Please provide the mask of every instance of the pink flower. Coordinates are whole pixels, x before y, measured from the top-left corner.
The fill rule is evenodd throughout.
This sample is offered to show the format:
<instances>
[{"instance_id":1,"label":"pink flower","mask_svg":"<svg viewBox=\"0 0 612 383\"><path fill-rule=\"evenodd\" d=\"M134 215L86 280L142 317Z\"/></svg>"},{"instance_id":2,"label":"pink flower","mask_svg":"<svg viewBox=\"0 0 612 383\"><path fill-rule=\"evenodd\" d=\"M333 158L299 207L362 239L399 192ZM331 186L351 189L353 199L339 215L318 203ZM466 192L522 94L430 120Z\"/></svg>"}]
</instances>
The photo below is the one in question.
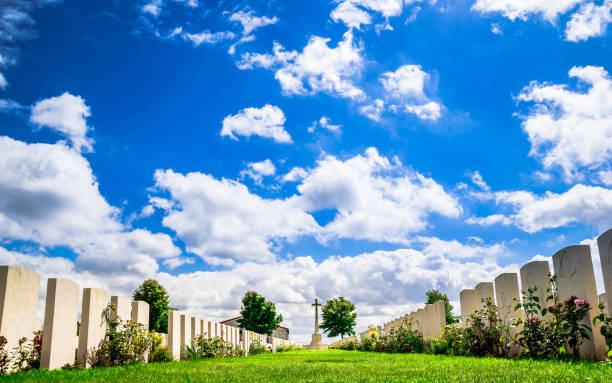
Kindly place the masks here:
<instances>
[{"instance_id":1,"label":"pink flower","mask_svg":"<svg viewBox=\"0 0 612 383\"><path fill-rule=\"evenodd\" d=\"M578 305L582 305L586 302L584 300L576 299L574 300L574 304Z\"/></svg>"}]
</instances>

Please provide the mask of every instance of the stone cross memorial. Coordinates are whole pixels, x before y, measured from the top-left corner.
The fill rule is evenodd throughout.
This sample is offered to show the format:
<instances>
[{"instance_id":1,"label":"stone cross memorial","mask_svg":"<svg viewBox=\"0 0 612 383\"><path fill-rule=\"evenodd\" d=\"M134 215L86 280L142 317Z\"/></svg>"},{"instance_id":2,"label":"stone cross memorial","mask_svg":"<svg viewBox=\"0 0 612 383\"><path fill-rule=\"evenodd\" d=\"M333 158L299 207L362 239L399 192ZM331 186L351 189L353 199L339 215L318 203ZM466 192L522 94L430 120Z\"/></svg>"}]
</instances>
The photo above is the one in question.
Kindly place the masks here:
<instances>
[{"instance_id":1,"label":"stone cross memorial","mask_svg":"<svg viewBox=\"0 0 612 383\"><path fill-rule=\"evenodd\" d=\"M315 350L326 349L328 348L328 345L323 344L322 340L322 336L319 332L319 316L318 309L321 305L316 298L314 304L311 305L315 307L315 330L312 335L312 339L310 345L305 346L305 349Z\"/></svg>"}]
</instances>

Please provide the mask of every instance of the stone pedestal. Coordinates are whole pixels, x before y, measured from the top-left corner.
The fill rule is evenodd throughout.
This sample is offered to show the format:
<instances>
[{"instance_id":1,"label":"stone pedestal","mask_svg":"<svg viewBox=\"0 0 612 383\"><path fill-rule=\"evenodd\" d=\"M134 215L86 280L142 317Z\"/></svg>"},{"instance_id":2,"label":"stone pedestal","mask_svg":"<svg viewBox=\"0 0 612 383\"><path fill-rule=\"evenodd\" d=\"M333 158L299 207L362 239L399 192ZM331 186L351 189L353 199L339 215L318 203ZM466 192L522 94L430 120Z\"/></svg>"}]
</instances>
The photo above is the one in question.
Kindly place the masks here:
<instances>
[{"instance_id":1,"label":"stone pedestal","mask_svg":"<svg viewBox=\"0 0 612 383\"><path fill-rule=\"evenodd\" d=\"M312 334L312 339L310 345L308 345L304 346L305 349L310 350L319 350L328 349L328 345L322 343L322 334Z\"/></svg>"}]
</instances>

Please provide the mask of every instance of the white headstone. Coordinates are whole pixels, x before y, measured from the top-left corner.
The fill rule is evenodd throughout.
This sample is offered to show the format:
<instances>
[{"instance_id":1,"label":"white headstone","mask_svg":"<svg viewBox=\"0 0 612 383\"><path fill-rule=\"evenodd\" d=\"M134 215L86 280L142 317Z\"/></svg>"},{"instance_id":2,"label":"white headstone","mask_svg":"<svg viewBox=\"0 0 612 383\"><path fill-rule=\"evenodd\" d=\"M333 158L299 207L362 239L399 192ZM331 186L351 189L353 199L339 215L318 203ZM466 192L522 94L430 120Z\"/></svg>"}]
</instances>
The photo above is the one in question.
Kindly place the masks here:
<instances>
[{"instance_id":1,"label":"white headstone","mask_svg":"<svg viewBox=\"0 0 612 383\"><path fill-rule=\"evenodd\" d=\"M476 311L479 311L487 306L485 302L489 297L494 305L495 303L493 282L481 282L475 287L476 303Z\"/></svg>"},{"instance_id":2,"label":"white headstone","mask_svg":"<svg viewBox=\"0 0 612 383\"><path fill-rule=\"evenodd\" d=\"M612 307L612 228L599 236L597 241L598 245L600 259L604 281L604 284L607 295L607 304L605 305L608 309L610 311Z\"/></svg>"},{"instance_id":3,"label":"white headstone","mask_svg":"<svg viewBox=\"0 0 612 383\"><path fill-rule=\"evenodd\" d=\"M106 321L104 313L107 308L109 299L108 293L104 290L97 288L84 288L83 293L81 316L81 324L79 330L79 343L77 357L78 361L81 366L89 367L88 355L99 348L105 337L106 333Z\"/></svg>"},{"instance_id":4,"label":"white headstone","mask_svg":"<svg viewBox=\"0 0 612 383\"><path fill-rule=\"evenodd\" d=\"M133 301L132 304L131 320L134 322L139 323L143 325L147 328L149 328L149 311L150 309L149 304L143 301Z\"/></svg>"},{"instance_id":5,"label":"white headstone","mask_svg":"<svg viewBox=\"0 0 612 383\"><path fill-rule=\"evenodd\" d=\"M172 311L168 311L168 329L167 344L168 350L174 361L175 360L180 360L181 354L181 324L180 315L178 311L170 310Z\"/></svg>"},{"instance_id":6,"label":"white headstone","mask_svg":"<svg viewBox=\"0 0 612 383\"><path fill-rule=\"evenodd\" d=\"M185 359L186 356L185 351L185 346L192 344L191 343L191 319L190 315L184 314L180 316L180 329L181 333L180 337L181 359Z\"/></svg>"},{"instance_id":7,"label":"white headstone","mask_svg":"<svg viewBox=\"0 0 612 383\"><path fill-rule=\"evenodd\" d=\"M118 316L120 320L125 321L131 320L132 303L130 298L126 296L111 296L111 303L114 308L111 312L111 320L116 320Z\"/></svg>"},{"instance_id":8,"label":"white headstone","mask_svg":"<svg viewBox=\"0 0 612 383\"><path fill-rule=\"evenodd\" d=\"M550 270L548 261L533 261L526 264L520 269L521 283L521 289L526 293L529 288L536 288L535 294L538 298L541 309L545 308L549 302L547 302L547 297L551 295L551 284L549 275ZM552 321L552 314L548 314L544 316L544 321Z\"/></svg>"},{"instance_id":9,"label":"white headstone","mask_svg":"<svg viewBox=\"0 0 612 383\"><path fill-rule=\"evenodd\" d=\"M474 289L465 289L460 292L460 298L461 314L462 324L464 328L469 318L476 310L476 293Z\"/></svg>"},{"instance_id":10,"label":"white headstone","mask_svg":"<svg viewBox=\"0 0 612 383\"><path fill-rule=\"evenodd\" d=\"M32 339L35 331L40 330L40 324L36 317L40 280L39 274L28 268L21 266L0 266L0 335L6 336L7 342L5 349L10 350L18 344L19 339L23 338Z\"/></svg>"}]
</instances>

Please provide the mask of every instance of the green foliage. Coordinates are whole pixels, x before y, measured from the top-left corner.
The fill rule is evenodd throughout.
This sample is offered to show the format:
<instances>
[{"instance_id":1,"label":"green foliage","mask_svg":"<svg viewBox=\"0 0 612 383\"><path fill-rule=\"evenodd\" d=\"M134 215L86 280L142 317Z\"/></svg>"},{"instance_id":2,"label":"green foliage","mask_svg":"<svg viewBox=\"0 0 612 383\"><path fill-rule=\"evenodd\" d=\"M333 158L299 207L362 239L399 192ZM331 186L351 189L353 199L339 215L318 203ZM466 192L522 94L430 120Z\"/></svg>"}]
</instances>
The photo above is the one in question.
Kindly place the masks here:
<instances>
[{"instance_id":1,"label":"green foliage","mask_svg":"<svg viewBox=\"0 0 612 383\"><path fill-rule=\"evenodd\" d=\"M138 323L131 321L124 321L119 318L115 319L111 319L111 313L114 309L114 305L108 305L104 312L105 320L108 326L105 339L100 346L91 352L88 356L88 362L95 367L106 367L120 365L139 364L146 363L146 358L148 351L152 348L153 339L146 327Z\"/></svg>"},{"instance_id":2,"label":"green foliage","mask_svg":"<svg viewBox=\"0 0 612 383\"><path fill-rule=\"evenodd\" d=\"M561 322L560 329L571 349L574 359L580 359L580 347L584 340L589 338L589 332L592 331L590 327L584 323L584 319L591 307L589 303L575 296L571 296L564 301L562 306L554 306L550 308L550 311L559 315Z\"/></svg>"},{"instance_id":3,"label":"green foliage","mask_svg":"<svg viewBox=\"0 0 612 383\"><path fill-rule=\"evenodd\" d=\"M208 339L205 334L202 334L193 339L190 344L185 346L185 358L189 360L193 360L211 358L217 358L239 356L244 355L243 351L238 348L234 347L231 343L223 341L223 339L219 337Z\"/></svg>"},{"instance_id":4,"label":"green foliage","mask_svg":"<svg viewBox=\"0 0 612 383\"><path fill-rule=\"evenodd\" d=\"M163 342L164 338L163 335L158 333L152 330L149 334L151 338L151 350L149 354L148 363L163 363L172 361L172 357L167 348L163 346Z\"/></svg>"},{"instance_id":5,"label":"green foliage","mask_svg":"<svg viewBox=\"0 0 612 383\"><path fill-rule=\"evenodd\" d=\"M354 328L356 324L356 319L357 315L355 311L355 307L353 303L345 299L341 296L327 301L325 305L322 308L322 323L320 327L327 333L329 337L334 337L341 335L342 339L346 335L354 335L355 333Z\"/></svg>"},{"instance_id":6,"label":"green foliage","mask_svg":"<svg viewBox=\"0 0 612 383\"><path fill-rule=\"evenodd\" d=\"M593 320L593 325L597 325L597 321L601 323L600 331L601 335L605 337L607 348L607 352L608 358L612 357L612 317L604 313L604 305L600 304L598 307L600 311L599 315L595 316Z\"/></svg>"},{"instance_id":7,"label":"green foliage","mask_svg":"<svg viewBox=\"0 0 612 383\"><path fill-rule=\"evenodd\" d=\"M18 345L11 350L6 348L8 342L4 336L0 336L0 375L5 375L11 373L18 373L38 369L40 366L40 362L42 346L42 331L35 331L31 340L24 337L18 340Z\"/></svg>"},{"instance_id":8,"label":"green foliage","mask_svg":"<svg viewBox=\"0 0 612 383\"><path fill-rule=\"evenodd\" d=\"M264 354L268 352L268 350L266 346L257 341L250 343L249 351L249 355L255 355Z\"/></svg>"},{"instance_id":9,"label":"green foliage","mask_svg":"<svg viewBox=\"0 0 612 383\"><path fill-rule=\"evenodd\" d=\"M168 311L173 309L169 304L169 296L164 287L155 280L150 279L143 282L135 291L133 295L133 300L144 301L149 304L149 330L153 330L159 333L168 333Z\"/></svg>"},{"instance_id":10,"label":"green foliage","mask_svg":"<svg viewBox=\"0 0 612 383\"><path fill-rule=\"evenodd\" d=\"M442 354L458 356L468 355L469 353L467 338L467 330L464 328L451 325L446 325L440 338L441 339L431 339L432 343L432 350L434 354Z\"/></svg>"},{"instance_id":11,"label":"green foliage","mask_svg":"<svg viewBox=\"0 0 612 383\"><path fill-rule=\"evenodd\" d=\"M492 302L491 298L484 299L485 307L476 313L472 314L468 320L468 326L466 329L466 335L467 347L471 355L478 356L500 357L507 356L510 344L509 327L503 324L499 316L498 308Z\"/></svg>"},{"instance_id":12,"label":"green foliage","mask_svg":"<svg viewBox=\"0 0 612 383\"><path fill-rule=\"evenodd\" d=\"M286 345L281 345L276 348L276 352L279 353L292 351L303 350L303 346L295 344L288 344Z\"/></svg>"},{"instance_id":13,"label":"green foliage","mask_svg":"<svg viewBox=\"0 0 612 383\"><path fill-rule=\"evenodd\" d=\"M241 328L258 333L263 334L272 335L272 332L279 326L283 319L281 315L276 315L276 308L275 304L267 300L256 292L254 291L249 291L244 296L242 300L241 314L242 318L238 319L238 323Z\"/></svg>"},{"instance_id":14,"label":"green foliage","mask_svg":"<svg viewBox=\"0 0 612 383\"><path fill-rule=\"evenodd\" d=\"M559 354L555 352L556 344L553 345L549 340L549 334L552 334L552 328L547 326L545 322L543 322L542 318L547 309L542 309L539 301L539 297L536 295L537 287L530 288L526 291L522 291L523 299L522 303L518 302L515 306L515 311L522 309L524 317L516 319L515 324L520 330L515 336L515 342L525 350L526 355L532 358L549 358Z\"/></svg>"},{"instance_id":15,"label":"green foliage","mask_svg":"<svg viewBox=\"0 0 612 383\"><path fill-rule=\"evenodd\" d=\"M396 328L390 330L388 334L386 334L378 339L379 346L374 349L379 349L384 352L399 353L421 353L424 349L424 344L422 336L417 332L411 330L411 323L407 322Z\"/></svg>"},{"instance_id":16,"label":"green foliage","mask_svg":"<svg viewBox=\"0 0 612 383\"><path fill-rule=\"evenodd\" d=\"M433 303L441 300L445 302L445 308L446 324L458 323L460 317L452 315L453 306L450 304L449 299L446 294L444 294L437 290L433 289L427 291L426 294L427 298L425 302L427 304L433 304Z\"/></svg>"}]
</instances>

